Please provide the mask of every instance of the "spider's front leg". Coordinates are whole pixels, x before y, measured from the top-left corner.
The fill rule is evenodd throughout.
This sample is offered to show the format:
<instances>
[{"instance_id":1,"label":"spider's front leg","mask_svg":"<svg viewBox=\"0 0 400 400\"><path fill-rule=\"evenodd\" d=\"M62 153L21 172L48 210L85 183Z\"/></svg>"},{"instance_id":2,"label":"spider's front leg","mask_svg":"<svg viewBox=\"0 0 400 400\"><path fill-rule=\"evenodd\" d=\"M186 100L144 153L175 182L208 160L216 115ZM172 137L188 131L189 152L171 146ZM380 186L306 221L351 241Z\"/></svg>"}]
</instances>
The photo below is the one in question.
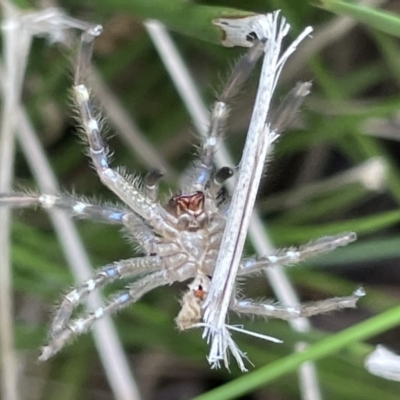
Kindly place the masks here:
<instances>
[{"instance_id":1,"label":"spider's front leg","mask_svg":"<svg viewBox=\"0 0 400 400\"><path fill-rule=\"evenodd\" d=\"M297 306L290 306L271 303L273 302L259 302L245 299L237 300L237 298L230 307L231 310L241 314L259 315L260 316L277 318L286 320L303 317L308 317L333 311L346 308L355 308L358 300L366 294L363 289L359 287L352 295L343 297L337 297L325 300L307 303Z\"/></svg>"},{"instance_id":2,"label":"spider's front leg","mask_svg":"<svg viewBox=\"0 0 400 400\"><path fill-rule=\"evenodd\" d=\"M225 127L229 112L228 104L239 91L241 90L262 54L264 46L261 41L256 40L253 45L246 54L241 57L234 67L230 76L217 100L214 104L210 114L210 124L206 136L203 140L202 147L200 153L200 162L196 172L196 178L193 187L193 191L203 191L211 178L214 166L214 154L218 145L222 138L225 131ZM217 176L213 183L218 188L223 181L232 175L231 171L228 171L228 176L223 172L219 178Z\"/></svg>"},{"instance_id":3,"label":"spider's front leg","mask_svg":"<svg viewBox=\"0 0 400 400\"><path fill-rule=\"evenodd\" d=\"M15 192L8 194L0 194L0 206L6 206L14 208L22 208L39 206L46 210L54 209L66 211L74 217L81 219L88 219L111 224L123 224L123 218L129 211L113 206L89 203L87 200L65 195L54 195L31 193Z\"/></svg>"},{"instance_id":4,"label":"spider's front leg","mask_svg":"<svg viewBox=\"0 0 400 400\"><path fill-rule=\"evenodd\" d=\"M161 234L171 228L165 220L173 220L175 222L174 218L168 214L162 206L154 200L156 187L156 178L150 177L151 182L147 184L147 192L151 195L147 196L141 189L138 180L131 177L127 179L120 173L109 166L108 157L108 152L100 132L100 124L97 119L91 103L89 90L85 82L85 76L89 71L95 38L101 33L100 28L96 27L86 31L82 35L78 58L77 70L75 76L73 91L79 111L84 132L89 144L89 152L96 171L101 181L135 212L143 218Z\"/></svg>"},{"instance_id":5,"label":"spider's front leg","mask_svg":"<svg viewBox=\"0 0 400 400\"><path fill-rule=\"evenodd\" d=\"M81 219L88 219L103 223L123 225L127 228L129 233L139 245L142 251L147 255L153 254L154 250L155 235L149 227L141 218L130 211L114 206L89 203L87 200L65 195L55 195L15 192L8 194L0 194L0 206L6 206L14 208L21 208L39 206L46 210L50 210L54 209L59 210L66 211L74 217Z\"/></svg>"}]
</instances>

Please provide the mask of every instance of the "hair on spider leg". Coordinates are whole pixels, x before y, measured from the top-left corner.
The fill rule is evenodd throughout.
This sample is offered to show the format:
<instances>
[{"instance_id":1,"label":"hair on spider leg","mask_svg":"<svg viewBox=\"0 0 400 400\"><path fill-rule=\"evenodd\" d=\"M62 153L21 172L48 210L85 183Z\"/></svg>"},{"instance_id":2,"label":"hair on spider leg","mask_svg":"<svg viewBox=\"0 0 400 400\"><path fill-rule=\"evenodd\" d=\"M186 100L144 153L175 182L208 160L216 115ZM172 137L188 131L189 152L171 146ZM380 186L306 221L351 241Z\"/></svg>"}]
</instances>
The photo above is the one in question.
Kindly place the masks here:
<instances>
[{"instance_id":1,"label":"hair on spider leg","mask_svg":"<svg viewBox=\"0 0 400 400\"><path fill-rule=\"evenodd\" d=\"M223 202L226 202L229 197L229 193L224 187L224 183L234 175L233 169L229 167L223 167L219 169L214 171L211 178L209 182L208 189L211 195L215 197L218 207L222 206Z\"/></svg>"},{"instance_id":2,"label":"hair on spider leg","mask_svg":"<svg viewBox=\"0 0 400 400\"><path fill-rule=\"evenodd\" d=\"M306 97L310 92L312 86L311 82L298 82L294 88L288 93L280 103L277 109L272 113L270 121L271 126L273 130L280 132L286 130L295 119L301 108Z\"/></svg>"}]
</instances>

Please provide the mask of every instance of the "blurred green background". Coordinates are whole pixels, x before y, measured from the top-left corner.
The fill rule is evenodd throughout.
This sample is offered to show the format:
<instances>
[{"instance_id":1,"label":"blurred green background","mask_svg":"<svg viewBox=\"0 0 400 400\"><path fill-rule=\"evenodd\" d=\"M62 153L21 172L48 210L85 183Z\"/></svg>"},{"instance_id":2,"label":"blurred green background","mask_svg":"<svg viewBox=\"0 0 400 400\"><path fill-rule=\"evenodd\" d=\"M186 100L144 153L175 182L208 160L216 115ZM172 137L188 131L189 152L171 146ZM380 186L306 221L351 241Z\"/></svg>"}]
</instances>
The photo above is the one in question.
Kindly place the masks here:
<instances>
[{"instance_id":1,"label":"blurred green background","mask_svg":"<svg viewBox=\"0 0 400 400\"><path fill-rule=\"evenodd\" d=\"M293 345L301 339L320 345L308 358L316 359L324 399L397 399L400 385L370 375L363 367L363 360L377 342L400 352L399 329L387 330L400 322L400 311L395 308L400 297L400 233L398 228L400 193L400 91L400 6L397 1L369 2L367 6L337 1L254 1L207 1L200 4L263 13L280 9L293 27L293 39L306 25L314 26L313 39L308 39L283 72L276 96L276 105L298 80L312 80L312 92L291 129L281 138L269 163L258 200L265 227L278 247L289 247L326 235L347 231L358 232L359 241L300 267L289 269L290 277L303 301L348 295L361 284L367 291L358 308L313 318L314 331L306 335L295 333L283 321L245 320L246 328L281 338L285 343L277 345L238 335L235 339L254 364L259 383L252 383L252 372L243 376L233 364L231 372L210 370L205 358L207 347L199 331L179 333L174 323L184 285L159 288L114 317L122 343L137 377L144 399L188 399L204 393L204 399L239 398L235 386L226 386L225 394L209 391L241 377L236 387L248 387L240 399L288 400L300 398L295 369L300 362L293 357ZM168 25L206 103L212 103L231 67L244 50L224 48L213 42L216 37L209 27L210 15L221 11L217 8L209 14L198 2L127 0L69 1L59 3L72 17L103 24L105 33L95 42L94 63L105 82L159 154L159 160L149 160L151 165L165 159L173 171L161 188L162 198L167 199L178 186L177 176L194 160L198 138L189 116L142 24L142 18L160 18ZM24 399L113 399L90 335L84 335L46 364L36 365L37 349L44 343L54 307L73 280L45 212L38 210L14 211L12 258L15 299L16 344L24 363L23 373ZM73 52L37 38L30 53L23 94L23 100L63 190L92 198L114 201L112 194L100 184L84 153L83 145L77 136L70 91L73 67ZM133 255L134 249L125 241L116 228L81 220L78 226L94 268ZM238 162L249 120L258 76L256 72L243 92L235 100L225 142ZM113 151L113 163L143 174L149 169L110 126L108 143ZM243 285L247 297L274 297L265 277L259 276ZM32 189L36 186L21 152L17 154L15 186ZM369 162L376 166L362 175L357 167ZM355 324L354 330L338 338L334 333ZM360 326L356 324L374 315L382 318ZM123 288L123 283L106 289L104 294ZM19 2L21 7L37 7L41 5ZM250 243L245 250L249 256L253 252Z\"/></svg>"}]
</instances>

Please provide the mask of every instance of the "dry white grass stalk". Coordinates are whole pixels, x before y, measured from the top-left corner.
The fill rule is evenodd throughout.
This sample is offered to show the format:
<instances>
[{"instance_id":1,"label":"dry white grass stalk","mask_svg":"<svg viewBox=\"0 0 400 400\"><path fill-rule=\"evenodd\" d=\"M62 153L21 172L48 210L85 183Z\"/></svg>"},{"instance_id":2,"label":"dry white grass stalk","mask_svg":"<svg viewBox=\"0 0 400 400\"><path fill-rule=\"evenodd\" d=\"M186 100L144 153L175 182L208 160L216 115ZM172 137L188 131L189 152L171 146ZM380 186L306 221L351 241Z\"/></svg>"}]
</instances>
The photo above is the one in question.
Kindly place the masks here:
<instances>
[{"instance_id":1,"label":"dry white grass stalk","mask_svg":"<svg viewBox=\"0 0 400 400\"><path fill-rule=\"evenodd\" d=\"M20 100L21 88L31 41L31 35L20 22L17 9L6 2L2 4L4 17L2 24L3 38L3 58L5 65L3 77L5 83L1 121L0 152L0 192L10 192L13 178L15 150L15 126L17 121L16 110ZM12 278L10 256L10 233L11 211L3 207L0 211L0 329L1 379L2 397L11 400L19 399L17 372L17 361L14 346Z\"/></svg>"},{"instance_id":2,"label":"dry white grass stalk","mask_svg":"<svg viewBox=\"0 0 400 400\"><path fill-rule=\"evenodd\" d=\"M282 41L289 32L290 27L284 18L279 16L279 12L260 17L254 25L253 30L259 39L265 40L264 57L258 90L241 162L238 180L234 190L229 215L217 261L216 268L205 305L204 322L206 326L204 335L211 344L209 356L209 362L216 367L222 360L226 366L229 362L226 352L231 351L241 369L245 370L241 353L231 338L226 326L226 317L233 290L238 268L254 207L256 197L266 158L272 150L272 145L278 135L270 128L267 119L270 103L281 71L286 60L295 50L298 44L313 31L307 27L302 33L288 48L281 56Z\"/></svg>"}]
</instances>

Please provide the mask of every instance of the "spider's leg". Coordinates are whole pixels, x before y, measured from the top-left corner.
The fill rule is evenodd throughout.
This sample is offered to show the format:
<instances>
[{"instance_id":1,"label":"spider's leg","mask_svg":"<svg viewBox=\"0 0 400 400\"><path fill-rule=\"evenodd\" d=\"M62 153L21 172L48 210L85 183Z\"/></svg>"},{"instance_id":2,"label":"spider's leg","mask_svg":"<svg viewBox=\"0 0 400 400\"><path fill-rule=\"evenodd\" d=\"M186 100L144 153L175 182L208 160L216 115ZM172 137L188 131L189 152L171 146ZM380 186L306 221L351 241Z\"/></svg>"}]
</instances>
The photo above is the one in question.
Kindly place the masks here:
<instances>
[{"instance_id":1,"label":"spider's leg","mask_svg":"<svg viewBox=\"0 0 400 400\"><path fill-rule=\"evenodd\" d=\"M156 255L155 246L157 237L149 226L145 221L135 214L130 212L123 215L122 221L128 232L134 239L139 245L143 252L147 255Z\"/></svg>"},{"instance_id":2,"label":"spider's leg","mask_svg":"<svg viewBox=\"0 0 400 400\"><path fill-rule=\"evenodd\" d=\"M311 82L299 82L287 95L283 100L279 106L272 114L270 118L271 127L274 131L281 132L288 128L295 118L302 105L304 101L306 96L309 94L311 86Z\"/></svg>"},{"instance_id":3,"label":"spider's leg","mask_svg":"<svg viewBox=\"0 0 400 400\"><path fill-rule=\"evenodd\" d=\"M227 118L229 113L228 104L233 98L242 88L263 52L264 47L261 41L256 40L253 45L246 54L241 57L233 69L231 74L220 95L214 104L210 114L210 123L206 137L203 141L200 157L200 164L196 172L196 178L194 184L194 190L198 190L203 191L210 180L213 169L214 161L214 153L224 133Z\"/></svg>"},{"instance_id":4,"label":"spider's leg","mask_svg":"<svg viewBox=\"0 0 400 400\"><path fill-rule=\"evenodd\" d=\"M138 182L133 179L127 179L118 172L109 166L106 147L100 133L100 125L95 115L90 99L89 91L85 83L85 74L89 69L95 37L99 34L92 29L87 31L82 34L78 59L78 63L73 90L76 101L79 111L84 132L88 141L89 147L89 153L96 171L101 181L112 191L126 204L161 233L170 229L166 221L173 218L162 206L143 193L139 186Z\"/></svg>"},{"instance_id":5,"label":"spider's leg","mask_svg":"<svg viewBox=\"0 0 400 400\"><path fill-rule=\"evenodd\" d=\"M39 206L45 209L55 209L67 211L69 213L74 217L82 219L90 219L101 222L112 224L123 224L122 218L126 214L132 212L114 206L94 204L87 201L87 200L65 195L53 195L29 193L17 192L7 194L0 194L0 206L6 206L14 208L21 208Z\"/></svg>"},{"instance_id":6,"label":"spider's leg","mask_svg":"<svg viewBox=\"0 0 400 400\"><path fill-rule=\"evenodd\" d=\"M80 304L92 291L116 280L136 275L157 271L161 269L161 263L159 257L142 257L118 261L103 267L98 270L93 278L88 280L72 290L64 297L52 322L51 337L55 337L59 335L62 330L64 330L70 321L71 315L76 306Z\"/></svg>"},{"instance_id":7,"label":"spider's leg","mask_svg":"<svg viewBox=\"0 0 400 400\"><path fill-rule=\"evenodd\" d=\"M158 271L144 277L129 285L126 291L120 293L113 297L106 306L101 307L94 311L72 321L56 336L50 339L49 345L42 347L42 353L39 358L40 361L44 361L50 358L65 346L70 339L83 333L90 329L94 322L106 315L113 314L135 302L148 292L156 288L171 283L165 277L164 271ZM185 276L186 280L191 276Z\"/></svg>"},{"instance_id":8,"label":"spider's leg","mask_svg":"<svg viewBox=\"0 0 400 400\"><path fill-rule=\"evenodd\" d=\"M158 188L159 182L163 175L162 171L157 170L153 170L153 171L148 172L144 179L145 189L145 195L153 201L155 202L157 199Z\"/></svg>"},{"instance_id":9,"label":"spider's leg","mask_svg":"<svg viewBox=\"0 0 400 400\"><path fill-rule=\"evenodd\" d=\"M222 167L216 171L210 183L209 191L212 197L216 198L219 192L226 180L233 176L234 172L232 168L226 167Z\"/></svg>"},{"instance_id":10,"label":"spider's leg","mask_svg":"<svg viewBox=\"0 0 400 400\"><path fill-rule=\"evenodd\" d=\"M333 250L339 247L345 246L356 240L356 234L352 232L348 233L344 233L333 236L326 236L310 242L297 248L291 248L288 250L280 250L275 254L259 258L260 259L244 259L239 266L238 275L245 275L261 271L262 269L279 265L293 265L319 255Z\"/></svg>"},{"instance_id":11,"label":"spider's leg","mask_svg":"<svg viewBox=\"0 0 400 400\"><path fill-rule=\"evenodd\" d=\"M337 297L325 300L307 303L296 306L288 306L279 304L275 304L272 302L258 302L251 300L243 299L239 300L235 300L230 309L240 314L260 315L260 316L277 318L286 320L303 317L310 317L315 315L346 308L355 308L358 300L366 294L363 289L359 287L352 295L343 297Z\"/></svg>"},{"instance_id":12,"label":"spider's leg","mask_svg":"<svg viewBox=\"0 0 400 400\"><path fill-rule=\"evenodd\" d=\"M39 206L45 209L56 209L65 211L69 213L74 217L82 219L89 219L110 224L121 224L125 226L144 252L148 255L154 252L153 248L155 236L151 229L141 218L130 211L113 206L93 204L88 202L84 199L63 195L51 195L18 192L9 194L0 194L0 206L6 206L16 208Z\"/></svg>"}]
</instances>

